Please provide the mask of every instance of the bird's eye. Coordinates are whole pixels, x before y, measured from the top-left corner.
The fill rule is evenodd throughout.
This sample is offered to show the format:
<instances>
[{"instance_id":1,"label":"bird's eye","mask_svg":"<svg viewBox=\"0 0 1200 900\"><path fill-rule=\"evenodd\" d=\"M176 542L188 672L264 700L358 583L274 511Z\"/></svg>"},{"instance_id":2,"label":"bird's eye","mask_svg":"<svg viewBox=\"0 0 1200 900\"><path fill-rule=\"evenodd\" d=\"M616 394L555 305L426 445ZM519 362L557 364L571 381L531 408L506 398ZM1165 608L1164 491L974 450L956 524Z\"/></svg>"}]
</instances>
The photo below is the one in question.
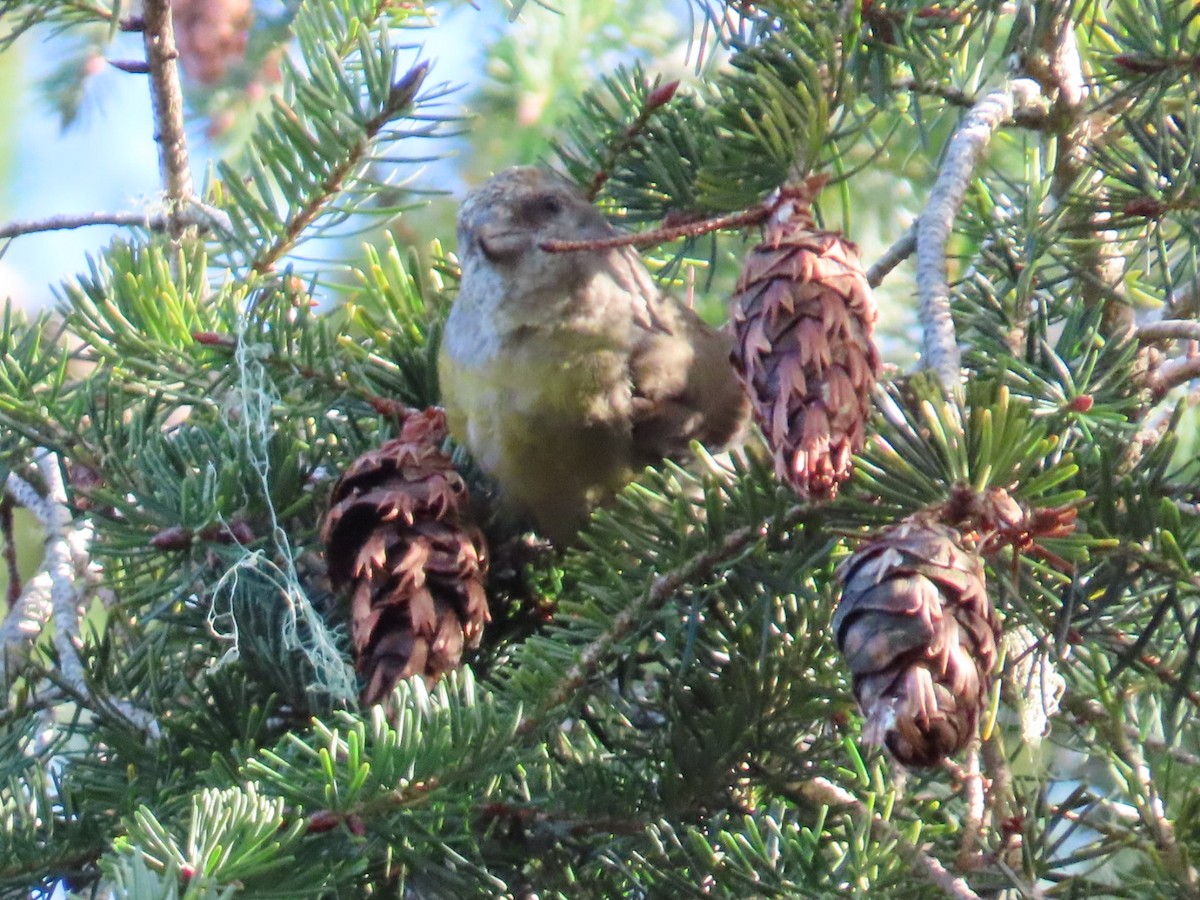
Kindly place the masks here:
<instances>
[{"instance_id":1,"label":"bird's eye","mask_svg":"<svg viewBox=\"0 0 1200 900\"><path fill-rule=\"evenodd\" d=\"M563 206L560 198L550 193L532 198L527 205L527 214L533 219L543 219L552 218L562 212Z\"/></svg>"}]
</instances>

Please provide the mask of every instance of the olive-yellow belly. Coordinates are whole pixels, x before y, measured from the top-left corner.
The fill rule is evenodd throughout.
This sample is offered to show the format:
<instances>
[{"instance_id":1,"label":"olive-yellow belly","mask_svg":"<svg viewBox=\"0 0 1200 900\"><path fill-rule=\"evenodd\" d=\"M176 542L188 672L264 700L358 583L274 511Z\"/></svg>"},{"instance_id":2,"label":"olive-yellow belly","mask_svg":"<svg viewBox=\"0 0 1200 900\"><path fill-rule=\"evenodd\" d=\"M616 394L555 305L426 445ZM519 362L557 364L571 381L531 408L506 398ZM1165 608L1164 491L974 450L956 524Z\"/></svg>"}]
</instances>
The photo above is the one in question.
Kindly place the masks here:
<instances>
[{"instance_id":1,"label":"olive-yellow belly","mask_svg":"<svg viewBox=\"0 0 1200 900\"><path fill-rule=\"evenodd\" d=\"M545 360L545 345L535 337L488 360L452 360L444 351L438 363L442 392L452 435L465 445L485 471L497 480L506 502L517 512L531 514L540 532L559 543L571 539L594 506L631 478L630 391L624 353L581 340L570 352ZM558 351L563 335L553 336Z\"/></svg>"}]
</instances>

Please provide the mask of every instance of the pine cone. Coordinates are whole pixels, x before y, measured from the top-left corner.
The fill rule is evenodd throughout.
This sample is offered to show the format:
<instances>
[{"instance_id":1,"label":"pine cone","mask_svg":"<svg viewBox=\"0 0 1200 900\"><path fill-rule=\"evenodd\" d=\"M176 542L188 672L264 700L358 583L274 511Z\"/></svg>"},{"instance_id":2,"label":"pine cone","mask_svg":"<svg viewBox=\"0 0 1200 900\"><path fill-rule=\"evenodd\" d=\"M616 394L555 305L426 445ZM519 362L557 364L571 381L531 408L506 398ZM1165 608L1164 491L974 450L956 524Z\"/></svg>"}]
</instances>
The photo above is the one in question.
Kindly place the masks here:
<instances>
[{"instance_id":1,"label":"pine cone","mask_svg":"<svg viewBox=\"0 0 1200 900\"><path fill-rule=\"evenodd\" d=\"M254 11L251 0L172 0L172 11L179 56L187 75L203 85L213 85L222 79L229 65L243 58L247 43L248 33L254 19Z\"/></svg>"},{"instance_id":2,"label":"pine cone","mask_svg":"<svg viewBox=\"0 0 1200 900\"><path fill-rule=\"evenodd\" d=\"M999 625L986 590L981 558L962 547L958 533L944 526L911 518L881 533L847 559L838 570L844 590L833 620L836 641L852 672L854 693L865 716L864 736L870 743L884 743L900 762L912 766L929 766L962 749L976 730L979 713L986 701L995 662Z\"/></svg>"},{"instance_id":3,"label":"pine cone","mask_svg":"<svg viewBox=\"0 0 1200 900\"><path fill-rule=\"evenodd\" d=\"M467 503L466 485L440 447L447 434L444 413L436 408L408 415L397 438L357 458L335 485L322 531L330 579L335 589L352 585L351 628L357 668L366 680L361 702L370 705L387 696L399 681L418 672L432 682L459 664L463 648L478 646L484 624L490 619L484 586L487 564L482 532L462 520Z\"/></svg>"},{"instance_id":4,"label":"pine cone","mask_svg":"<svg viewBox=\"0 0 1200 900\"><path fill-rule=\"evenodd\" d=\"M831 498L851 473L851 454L862 448L871 407L870 393L880 371L880 356L871 336L878 312L855 246L838 234L817 230L807 209L816 184L783 191L767 224L762 242L748 255L734 297L733 320L738 342L731 359L753 403L754 414L771 448L777 475L806 497Z\"/></svg>"}]
</instances>

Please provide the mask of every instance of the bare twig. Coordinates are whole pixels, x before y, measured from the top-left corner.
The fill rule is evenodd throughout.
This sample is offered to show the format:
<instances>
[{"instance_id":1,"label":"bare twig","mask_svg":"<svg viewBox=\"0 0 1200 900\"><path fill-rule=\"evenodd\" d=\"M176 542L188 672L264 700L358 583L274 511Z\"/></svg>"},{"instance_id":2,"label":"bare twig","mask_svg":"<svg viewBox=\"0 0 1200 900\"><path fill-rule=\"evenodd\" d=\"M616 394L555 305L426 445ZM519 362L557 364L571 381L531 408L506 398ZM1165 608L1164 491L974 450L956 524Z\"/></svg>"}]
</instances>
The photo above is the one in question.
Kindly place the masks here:
<instances>
[{"instance_id":1,"label":"bare twig","mask_svg":"<svg viewBox=\"0 0 1200 900\"><path fill-rule=\"evenodd\" d=\"M984 782L980 767L980 737L976 735L969 744L964 774L963 789L966 805L966 811L962 826L963 832L958 857L958 868L963 869L970 869L979 852L981 846L985 812L985 797Z\"/></svg>"},{"instance_id":2,"label":"bare twig","mask_svg":"<svg viewBox=\"0 0 1200 900\"><path fill-rule=\"evenodd\" d=\"M1100 731L1107 737L1129 771L1133 796L1140 818L1148 830L1168 869L1186 890L1185 897L1200 898L1200 875L1179 845L1172 823L1166 814L1165 807L1154 781L1154 776L1137 743L1133 742L1111 714L1096 722Z\"/></svg>"},{"instance_id":3,"label":"bare twig","mask_svg":"<svg viewBox=\"0 0 1200 900\"><path fill-rule=\"evenodd\" d=\"M915 222L894 244L885 251L867 271L867 278L869 285L873 288L877 288L888 274L913 253L916 248L917 240L917 226Z\"/></svg>"},{"instance_id":4,"label":"bare twig","mask_svg":"<svg viewBox=\"0 0 1200 900\"><path fill-rule=\"evenodd\" d=\"M963 878L954 876L937 860L907 840L896 827L868 809L864 803L843 788L824 778L817 777L801 785L799 790L809 801L827 806L850 806L857 815L869 820L872 834L876 841L893 845L897 851L913 869L926 878L946 896L960 900L978 900L979 896L967 884Z\"/></svg>"},{"instance_id":5,"label":"bare twig","mask_svg":"<svg viewBox=\"0 0 1200 900\"><path fill-rule=\"evenodd\" d=\"M111 213L88 213L76 215L57 215L38 220L14 221L0 226L0 239L8 239L24 235L59 230L66 230L92 226L106 225L152 229L161 226L161 221L145 213L131 212L113 212Z\"/></svg>"},{"instance_id":6,"label":"bare twig","mask_svg":"<svg viewBox=\"0 0 1200 900\"><path fill-rule=\"evenodd\" d=\"M897 88L921 95L937 97L944 100L952 105L968 108L973 107L977 98L956 87L938 82L927 82L907 77L899 79L896 83Z\"/></svg>"},{"instance_id":7,"label":"bare twig","mask_svg":"<svg viewBox=\"0 0 1200 900\"><path fill-rule=\"evenodd\" d=\"M86 583L91 565L90 554L91 524L72 520L66 487L57 455L40 449L35 460L45 487L44 497L25 480L10 471L5 487L9 496L31 510L46 528L45 554L40 572L27 583L21 597L8 614L0 631L0 673L18 672L33 644L52 616L54 621L53 641L59 660L59 670L64 686L78 697L88 700L94 708L107 707L154 737L158 732L157 722L148 713L120 700L101 701L91 695L83 666L78 653L82 595L80 585Z\"/></svg>"},{"instance_id":8,"label":"bare twig","mask_svg":"<svg viewBox=\"0 0 1200 900\"><path fill-rule=\"evenodd\" d=\"M683 224L652 229L644 232L627 234L603 239L570 241L562 240L545 241L539 245L542 250L553 253L611 249L624 246L645 247L660 245L685 237L697 237L718 230L746 227L764 222L771 212L767 205L760 205L741 212Z\"/></svg>"},{"instance_id":9,"label":"bare twig","mask_svg":"<svg viewBox=\"0 0 1200 900\"><path fill-rule=\"evenodd\" d=\"M1036 83L1028 79L1017 79L1004 86L988 92L972 107L951 139L927 205L917 222L917 286L921 321L924 330L924 364L936 373L947 392L960 391L961 358L951 313L946 260L946 247L954 222L980 157L995 130L1012 115L1015 107L1029 104L1039 93Z\"/></svg>"},{"instance_id":10,"label":"bare twig","mask_svg":"<svg viewBox=\"0 0 1200 900\"><path fill-rule=\"evenodd\" d=\"M8 582L7 591L7 606L10 611L20 599L22 590L21 577L19 569L16 549L12 499L6 495L0 501L0 539L4 544L3 550L4 564L7 571Z\"/></svg>"},{"instance_id":11,"label":"bare twig","mask_svg":"<svg viewBox=\"0 0 1200 900\"><path fill-rule=\"evenodd\" d=\"M1149 381L1151 389L1156 396L1161 397L1173 388L1200 377L1200 356L1191 356L1183 358L1168 360L1160 365L1151 375Z\"/></svg>"},{"instance_id":12,"label":"bare twig","mask_svg":"<svg viewBox=\"0 0 1200 900\"><path fill-rule=\"evenodd\" d=\"M1093 204L1076 203L1067 213L1064 230L1093 234L1095 239L1078 242L1076 254L1081 275L1077 278L1078 292L1085 305L1104 307L1104 326L1107 334L1121 334L1132 326L1132 310L1123 299L1121 291L1123 260L1116 250L1115 234L1104 227L1109 213L1096 210L1103 203L1106 193L1100 184L1102 173L1096 171L1089 175L1091 183L1079 191L1077 182L1086 171L1097 140L1102 140L1107 127L1107 119L1088 107L1088 82L1075 35L1075 25L1069 2L1050 5L1042 27L1034 39L1045 55L1029 54L1029 75L1040 83L1044 93L1053 99L1050 120L1056 124L1055 164L1051 185L1051 196L1057 204L1065 203L1073 191L1093 199Z\"/></svg>"},{"instance_id":13,"label":"bare twig","mask_svg":"<svg viewBox=\"0 0 1200 900\"><path fill-rule=\"evenodd\" d=\"M643 594L611 620L604 632L580 652L577 660L545 695L537 710L522 719L516 730L517 735L528 735L539 727L546 715L566 702L591 679L605 661L614 644L632 631L637 623L646 621L649 612L660 607L701 573L709 571L723 561L735 558L750 545L768 533L768 524L756 523L730 532L719 545L692 558L680 566L656 578ZM796 525L810 509L809 504L796 504L787 511L777 525L784 530Z\"/></svg>"},{"instance_id":14,"label":"bare twig","mask_svg":"<svg viewBox=\"0 0 1200 900\"><path fill-rule=\"evenodd\" d=\"M1138 327L1136 333L1138 340L1144 343L1149 342L1171 340L1200 340L1200 322L1192 320L1165 319L1155 322L1147 323Z\"/></svg>"},{"instance_id":15,"label":"bare twig","mask_svg":"<svg viewBox=\"0 0 1200 900\"><path fill-rule=\"evenodd\" d=\"M143 40L150 69L149 77L155 124L155 138L159 146L159 162L160 174L166 191L168 230L172 237L180 237L186 226L178 217L194 194L184 123L184 113L170 0L145 0L143 18Z\"/></svg>"}]
</instances>

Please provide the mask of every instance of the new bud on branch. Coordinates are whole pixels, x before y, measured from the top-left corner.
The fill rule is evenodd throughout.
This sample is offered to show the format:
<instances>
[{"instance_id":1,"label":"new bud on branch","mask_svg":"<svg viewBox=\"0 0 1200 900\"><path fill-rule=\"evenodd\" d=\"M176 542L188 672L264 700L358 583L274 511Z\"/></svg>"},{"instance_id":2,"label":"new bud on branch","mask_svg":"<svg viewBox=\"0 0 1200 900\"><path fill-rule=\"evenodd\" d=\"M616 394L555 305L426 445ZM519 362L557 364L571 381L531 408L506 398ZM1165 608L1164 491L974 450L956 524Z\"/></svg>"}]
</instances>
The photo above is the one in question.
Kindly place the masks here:
<instances>
[{"instance_id":1,"label":"new bud on branch","mask_svg":"<svg viewBox=\"0 0 1200 900\"><path fill-rule=\"evenodd\" d=\"M488 564L483 535L463 518L468 496L465 484L441 448L447 434L443 411L431 409L407 416L399 437L358 457L335 485L321 535L327 548L329 578L335 588L351 587L351 632L358 669L366 682L361 696L365 705L382 701L399 681L417 673L432 681L459 665L463 649L478 646L489 613L484 584Z\"/></svg>"},{"instance_id":2,"label":"new bud on branch","mask_svg":"<svg viewBox=\"0 0 1200 900\"><path fill-rule=\"evenodd\" d=\"M731 359L751 398L755 416L772 451L776 474L804 497L832 498L851 472L851 454L862 448L871 407L870 393L879 375L880 358L872 337L878 310L855 246L841 235L816 229L808 208L819 184L815 181L779 192L761 242L747 257L733 300L733 321L738 339Z\"/></svg>"}]
</instances>

